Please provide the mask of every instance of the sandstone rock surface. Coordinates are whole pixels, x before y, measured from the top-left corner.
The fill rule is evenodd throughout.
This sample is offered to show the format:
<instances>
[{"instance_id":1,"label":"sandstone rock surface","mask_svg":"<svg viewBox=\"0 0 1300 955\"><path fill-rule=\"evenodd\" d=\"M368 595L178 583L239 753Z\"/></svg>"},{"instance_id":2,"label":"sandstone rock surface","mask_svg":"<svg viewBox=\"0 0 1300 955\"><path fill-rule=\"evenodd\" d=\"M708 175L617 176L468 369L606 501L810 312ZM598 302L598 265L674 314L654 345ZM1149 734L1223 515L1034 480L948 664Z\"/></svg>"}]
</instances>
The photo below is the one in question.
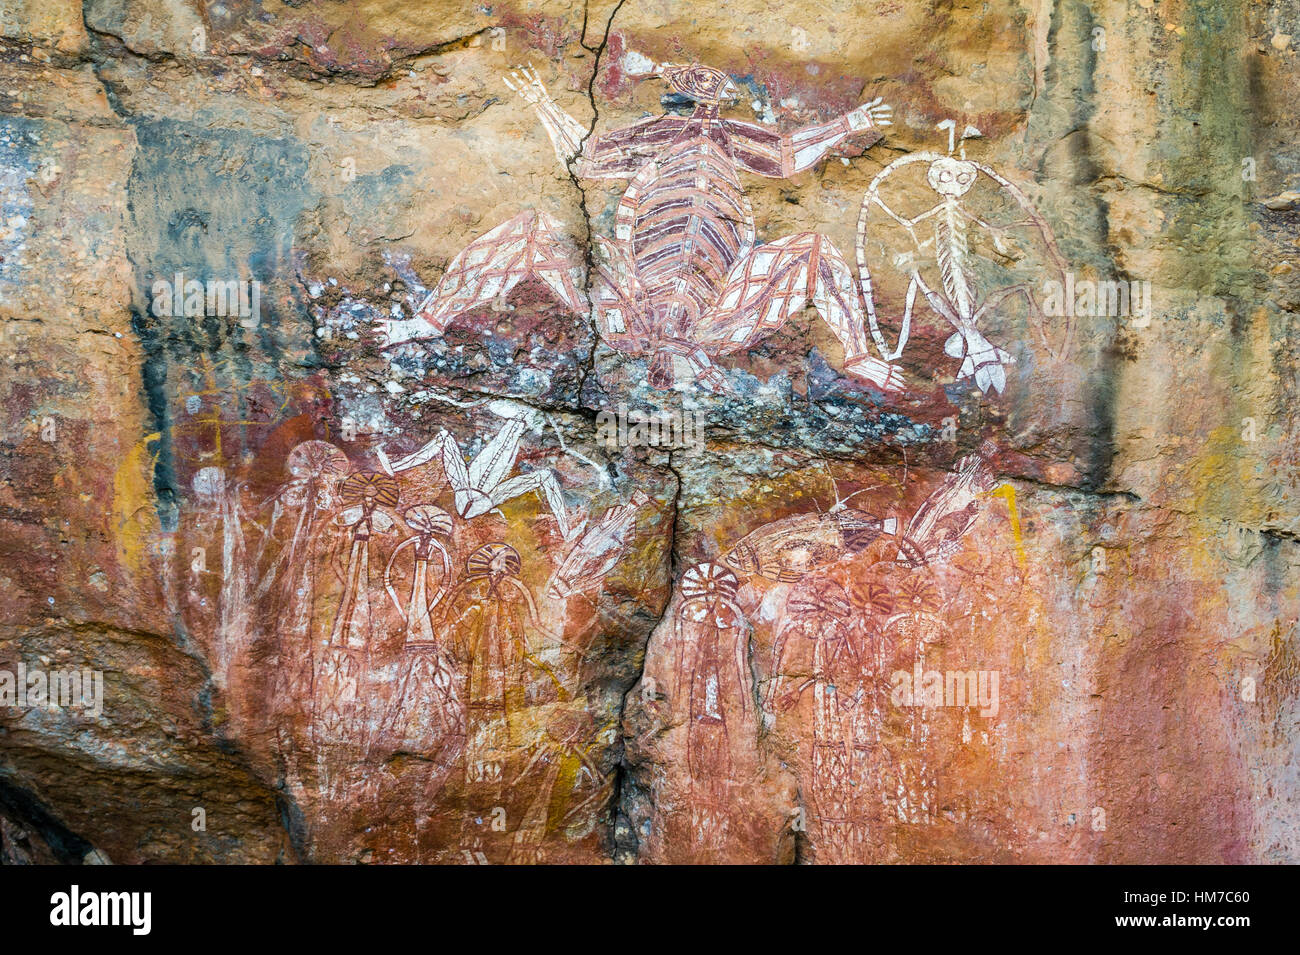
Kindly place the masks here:
<instances>
[{"instance_id":1,"label":"sandstone rock surface","mask_svg":"<svg viewBox=\"0 0 1300 955\"><path fill-rule=\"evenodd\" d=\"M435 0L0 0L0 862L876 863L965 862L1295 863L1300 860L1300 545L1299 161L1294 1L1147 3L674 2L667 0L458 4ZM3 695L20 672L87 675L73 706Z\"/></svg>"}]
</instances>

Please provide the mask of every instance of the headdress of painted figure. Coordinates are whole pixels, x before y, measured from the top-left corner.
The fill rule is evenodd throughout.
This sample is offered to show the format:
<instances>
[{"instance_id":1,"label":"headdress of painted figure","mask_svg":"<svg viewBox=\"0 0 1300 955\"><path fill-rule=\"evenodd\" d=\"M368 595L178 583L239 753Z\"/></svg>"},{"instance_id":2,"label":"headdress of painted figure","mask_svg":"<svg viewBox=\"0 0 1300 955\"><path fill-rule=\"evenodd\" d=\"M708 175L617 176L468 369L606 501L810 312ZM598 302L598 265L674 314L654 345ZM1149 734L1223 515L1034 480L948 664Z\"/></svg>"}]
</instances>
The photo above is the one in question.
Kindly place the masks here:
<instances>
[{"instance_id":1,"label":"headdress of painted figure","mask_svg":"<svg viewBox=\"0 0 1300 955\"><path fill-rule=\"evenodd\" d=\"M629 51L623 59L625 72L630 76L637 78L659 77L669 84L676 95L701 105L712 106L737 101L740 97L739 89L727 74L719 70L694 62L688 64L666 63L657 63L639 52Z\"/></svg>"},{"instance_id":2,"label":"headdress of painted figure","mask_svg":"<svg viewBox=\"0 0 1300 955\"><path fill-rule=\"evenodd\" d=\"M482 546L472 553L467 561L467 569L471 579L486 577L493 588L504 580L517 578L521 571L522 565L517 550L503 543L490 543Z\"/></svg>"},{"instance_id":3,"label":"headdress of painted figure","mask_svg":"<svg viewBox=\"0 0 1300 955\"><path fill-rule=\"evenodd\" d=\"M655 70L672 88L677 93L703 105L714 105L737 101L740 96L739 90L728 75L719 70L693 62L689 65L659 64Z\"/></svg>"}]
</instances>

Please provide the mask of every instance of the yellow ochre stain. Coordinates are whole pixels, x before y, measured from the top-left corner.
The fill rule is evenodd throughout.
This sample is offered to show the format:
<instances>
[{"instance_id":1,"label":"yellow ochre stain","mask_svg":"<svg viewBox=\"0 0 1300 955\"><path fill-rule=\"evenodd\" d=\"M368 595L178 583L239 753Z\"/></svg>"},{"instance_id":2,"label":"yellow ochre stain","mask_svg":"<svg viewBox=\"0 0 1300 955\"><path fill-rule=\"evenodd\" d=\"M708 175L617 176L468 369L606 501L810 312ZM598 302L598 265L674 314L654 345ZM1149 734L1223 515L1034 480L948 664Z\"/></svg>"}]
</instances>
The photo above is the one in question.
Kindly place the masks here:
<instances>
[{"instance_id":1,"label":"yellow ochre stain","mask_svg":"<svg viewBox=\"0 0 1300 955\"><path fill-rule=\"evenodd\" d=\"M1024 547L1017 507L1015 491L1012 485L1004 483L989 492L990 496L999 496L1005 498L1008 507L1010 523L1018 559L1022 569L1027 568L1027 557Z\"/></svg>"},{"instance_id":2,"label":"yellow ochre stain","mask_svg":"<svg viewBox=\"0 0 1300 955\"><path fill-rule=\"evenodd\" d=\"M141 568L147 536L156 520L153 516L153 489L151 477L158 454L149 452L149 445L160 440L161 433L154 433L147 436L134 446L114 475L113 484L114 493L113 504L116 532L118 562L131 573L138 573ZM149 516L141 520L141 512Z\"/></svg>"}]
</instances>

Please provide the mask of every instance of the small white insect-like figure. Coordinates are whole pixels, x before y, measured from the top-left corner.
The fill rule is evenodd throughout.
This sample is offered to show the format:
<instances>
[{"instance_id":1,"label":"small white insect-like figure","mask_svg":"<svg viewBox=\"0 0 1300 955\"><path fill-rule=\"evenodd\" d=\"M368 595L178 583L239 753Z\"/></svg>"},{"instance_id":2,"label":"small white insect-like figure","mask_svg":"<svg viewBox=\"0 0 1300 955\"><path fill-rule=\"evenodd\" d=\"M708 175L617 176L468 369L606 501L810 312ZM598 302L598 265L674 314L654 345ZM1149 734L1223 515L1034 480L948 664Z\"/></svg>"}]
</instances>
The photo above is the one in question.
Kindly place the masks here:
<instances>
[{"instance_id":1,"label":"small white insect-like figure","mask_svg":"<svg viewBox=\"0 0 1300 955\"><path fill-rule=\"evenodd\" d=\"M640 510L651 504L649 496L639 490L634 492L629 504L612 506L574 543L548 582L546 596L554 600L561 600L597 589L626 551Z\"/></svg>"},{"instance_id":2,"label":"small white insect-like figure","mask_svg":"<svg viewBox=\"0 0 1300 955\"><path fill-rule=\"evenodd\" d=\"M1005 365L1016 361L1012 355L990 342L978 328L979 322L1008 300L1021 295L1043 344L1053 358L1062 359L1069 347L1070 329L1067 321L1060 349L1053 349L1047 338L1043 314L1028 283L1022 282L989 291L981 297L974 270L967 228L970 222L989 233L995 252L1009 263L1020 255L1006 240L1009 230L1025 226L1039 233L1048 268L1063 274L1066 268L1048 226L1021 190L986 165L966 158L964 145L958 158L951 155L956 147L954 121L946 120L938 126L949 131L949 155L925 152L904 156L887 165L872 181L865 196L858 226L857 255L865 293L871 335L887 362L899 357L908 339L917 291L921 292L931 309L957 329L944 345L945 353L961 361L958 379L973 378L980 391L1003 390L1006 383ZM911 272L897 346L889 351L878 324L867 259L867 230L872 208L877 208L908 233L915 248L893 256L893 264ZM916 215L902 216L881 197L882 185L901 168L917 163L927 163L926 184L939 198L939 202ZM971 211L965 200L981 173L1007 193L1026 218L996 225ZM938 288L925 280L918 256L932 253L939 273ZM922 240L916 228L929 221L933 234ZM961 139L981 136L979 130L967 125Z\"/></svg>"},{"instance_id":3,"label":"small white insect-like figure","mask_svg":"<svg viewBox=\"0 0 1300 955\"><path fill-rule=\"evenodd\" d=\"M467 465L458 442L444 429L419 450L392 462L381 447L376 452L386 473L393 474L426 464L437 457L454 492L455 509L462 518L470 519L495 511L506 501L534 491L540 491L557 523L563 539L571 540L582 530L585 522L570 514L558 479L552 470L544 469L509 477L514 468L523 435L528 432L540 434L549 422L560 440L561 450L589 464L607 481L604 471L583 456L567 448L555 423L544 413L514 400L502 399L486 401L487 410L503 419L503 425ZM463 408L474 407L485 402L460 402L438 395L437 400Z\"/></svg>"}]
</instances>

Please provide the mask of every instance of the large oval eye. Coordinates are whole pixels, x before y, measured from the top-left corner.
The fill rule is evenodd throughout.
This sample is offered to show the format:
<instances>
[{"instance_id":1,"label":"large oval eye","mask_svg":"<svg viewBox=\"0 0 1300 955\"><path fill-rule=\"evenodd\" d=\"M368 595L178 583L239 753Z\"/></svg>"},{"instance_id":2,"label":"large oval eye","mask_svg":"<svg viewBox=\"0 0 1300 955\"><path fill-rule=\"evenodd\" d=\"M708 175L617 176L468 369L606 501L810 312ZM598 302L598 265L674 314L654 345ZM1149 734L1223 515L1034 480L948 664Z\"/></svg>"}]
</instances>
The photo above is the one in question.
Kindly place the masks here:
<instances>
[{"instance_id":1,"label":"large oval eye","mask_svg":"<svg viewBox=\"0 0 1300 955\"><path fill-rule=\"evenodd\" d=\"M963 185L967 185L971 182L973 178L973 174L969 173L963 173L958 178L958 182Z\"/></svg>"},{"instance_id":2,"label":"large oval eye","mask_svg":"<svg viewBox=\"0 0 1300 955\"><path fill-rule=\"evenodd\" d=\"M951 171L945 170L941 172L941 173L939 178L941 182L946 182L951 181L952 177Z\"/></svg>"}]
</instances>

